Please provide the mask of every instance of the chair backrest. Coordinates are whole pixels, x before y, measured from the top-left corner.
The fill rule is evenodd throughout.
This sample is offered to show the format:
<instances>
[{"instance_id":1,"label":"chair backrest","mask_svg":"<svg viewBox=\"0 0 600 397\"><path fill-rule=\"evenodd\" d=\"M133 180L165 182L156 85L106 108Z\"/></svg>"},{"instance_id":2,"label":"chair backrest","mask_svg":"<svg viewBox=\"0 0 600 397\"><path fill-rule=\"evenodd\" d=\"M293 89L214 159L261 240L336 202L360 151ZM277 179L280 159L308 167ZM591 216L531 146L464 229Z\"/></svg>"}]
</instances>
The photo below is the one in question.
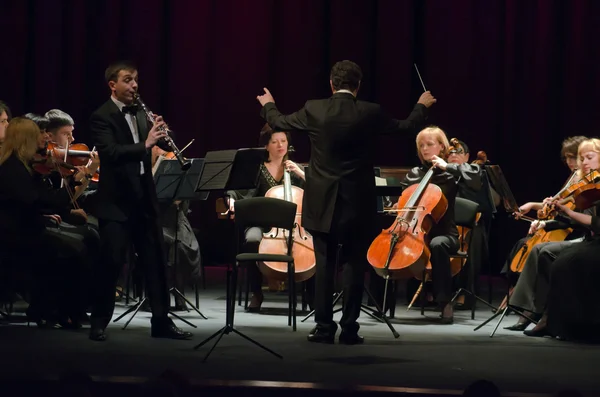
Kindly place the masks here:
<instances>
[{"instance_id":1,"label":"chair backrest","mask_svg":"<svg viewBox=\"0 0 600 397\"><path fill-rule=\"evenodd\" d=\"M297 208L297 204L280 199L267 197L256 197L235 201L235 224L241 231L248 227L259 227L267 229L272 228L280 228L292 230L294 226Z\"/></svg>"},{"instance_id":2,"label":"chair backrest","mask_svg":"<svg viewBox=\"0 0 600 397\"><path fill-rule=\"evenodd\" d=\"M456 197L454 212L455 210L455 222L457 226L461 226L466 227L472 229L475 227L477 216L479 209L479 205L473 201L459 197Z\"/></svg>"}]
</instances>

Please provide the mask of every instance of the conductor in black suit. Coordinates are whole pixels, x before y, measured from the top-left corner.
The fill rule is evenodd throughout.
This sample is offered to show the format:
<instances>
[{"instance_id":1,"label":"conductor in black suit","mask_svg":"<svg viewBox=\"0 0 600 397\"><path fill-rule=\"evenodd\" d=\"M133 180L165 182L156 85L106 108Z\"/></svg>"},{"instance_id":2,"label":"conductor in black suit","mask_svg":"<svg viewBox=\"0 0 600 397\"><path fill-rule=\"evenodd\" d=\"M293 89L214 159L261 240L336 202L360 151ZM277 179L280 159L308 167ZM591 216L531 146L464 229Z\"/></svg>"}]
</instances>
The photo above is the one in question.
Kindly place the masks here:
<instances>
[{"instance_id":1,"label":"conductor in black suit","mask_svg":"<svg viewBox=\"0 0 600 397\"><path fill-rule=\"evenodd\" d=\"M155 337L185 339L193 335L178 329L168 317L169 298L166 280L166 258L161 227L159 221L158 200L152 175L151 158L151 148L160 143L167 134L159 128L166 125L161 117L156 117L154 125L149 125L145 113L134 104L134 96L138 88L138 73L133 63L119 62L109 66L105 73L105 79L111 91L111 98L91 115L91 134L102 163L101 167L102 173L97 190L99 229L101 240L101 264L96 273L92 305L90 339L103 342L106 338L105 329L114 313L116 283L121 269L126 260L127 252L132 242L138 257L138 263L143 267L146 278L146 288L152 313L151 335ZM164 150L171 150L164 143Z\"/></svg>"},{"instance_id":2,"label":"conductor in black suit","mask_svg":"<svg viewBox=\"0 0 600 397\"><path fill-rule=\"evenodd\" d=\"M356 98L362 78L362 72L358 64L345 60L335 64L331 70L330 83L333 95L326 99L307 101L303 108L297 112L286 116L279 112L269 91L265 88L265 94L257 97L263 107L261 114L273 129L280 131L298 130L308 132L311 142L311 156L307 172L302 215L302 224L313 236L316 260L315 313L316 326L307 338L310 342L333 343L337 327L333 319L332 303L337 245L342 243L347 262L345 267L343 293L344 301L339 342L345 344L361 344L364 340L358 333L359 326L357 322L360 312L368 247L377 233L376 218L376 198L373 157L376 151L376 138L379 134L406 131L418 131L426 122L428 108L436 101L428 91L423 94L406 120L396 120L387 116L378 104L360 101Z\"/></svg>"}]
</instances>

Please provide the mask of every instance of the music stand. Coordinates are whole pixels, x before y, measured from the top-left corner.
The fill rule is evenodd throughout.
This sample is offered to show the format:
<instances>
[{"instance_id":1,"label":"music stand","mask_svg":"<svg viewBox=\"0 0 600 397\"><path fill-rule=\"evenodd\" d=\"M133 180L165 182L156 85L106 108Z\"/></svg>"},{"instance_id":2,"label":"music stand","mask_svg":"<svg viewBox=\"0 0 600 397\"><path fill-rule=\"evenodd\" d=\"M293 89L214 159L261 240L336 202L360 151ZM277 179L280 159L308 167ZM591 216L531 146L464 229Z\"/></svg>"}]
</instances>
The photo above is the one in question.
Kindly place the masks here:
<instances>
[{"instance_id":1,"label":"music stand","mask_svg":"<svg viewBox=\"0 0 600 397\"><path fill-rule=\"evenodd\" d=\"M260 174L260 165L264 162L266 151L263 147L258 149L245 149L208 152L205 157L204 171L196 189L197 192L208 192L215 191L223 193L229 190L253 189L257 187ZM227 272L226 313L225 325L209 337L195 346L194 351L216 337L217 339L204 358L202 362L206 361L223 336L232 332L279 358L283 357L234 328L235 296L238 270L237 261L228 267Z\"/></svg>"},{"instance_id":2,"label":"music stand","mask_svg":"<svg viewBox=\"0 0 600 397\"><path fill-rule=\"evenodd\" d=\"M189 159L190 167L184 170L182 169L178 160L162 160L157 169L154 175L158 201L162 203L166 203L171 204L175 201L182 200L190 201L195 200L206 200L209 193L196 193L195 188L202 174L204 162L204 159L196 159ZM176 273L178 265L177 255L178 247L178 223L180 210L178 205L175 212L174 261L173 265ZM125 324L123 329L125 329L138 312L148 297L144 296L139 302L114 320L116 322L129 313L134 311L133 315ZM174 286L169 289L169 293L175 297L179 297L186 302L186 311L188 303L202 318L208 319ZM170 311L169 312L172 316L197 329L195 325Z\"/></svg>"},{"instance_id":3,"label":"music stand","mask_svg":"<svg viewBox=\"0 0 600 397\"><path fill-rule=\"evenodd\" d=\"M500 196L503 202L504 207L507 212L512 213L519 211L519 207L499 165L485 165L485 169L495 190ZM507 314L512 311L526 318L532 322L537 323L528 316L520 309L510 305L510 280L507 275L507 285L506 304L504 308L499 307L493 315L474 329L476 331L497 317L501 316L489 337L493 337L502 321Z\"/></svg>"}]
</instances>

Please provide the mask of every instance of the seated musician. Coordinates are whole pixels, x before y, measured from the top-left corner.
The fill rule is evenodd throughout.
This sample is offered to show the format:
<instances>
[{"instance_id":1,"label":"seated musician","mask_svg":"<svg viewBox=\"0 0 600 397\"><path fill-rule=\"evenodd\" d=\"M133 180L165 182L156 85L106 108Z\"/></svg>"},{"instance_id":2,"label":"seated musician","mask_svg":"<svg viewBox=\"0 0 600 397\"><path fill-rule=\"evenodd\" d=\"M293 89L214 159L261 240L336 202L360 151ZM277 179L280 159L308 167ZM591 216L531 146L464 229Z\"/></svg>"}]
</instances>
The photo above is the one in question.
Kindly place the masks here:
<instances>
[{"instance_id":1,"label":"seated musician","mask_svg":"<svg viewBox=\"0 0 600 397\"><path fill-rule=\"evenodd\" d=\"M471 246L469 249L469 259L464 266L475 265L474 276L477 277L481 268L484 263L489 263L489 235L492 220L496 211L496 206L494 197L498 195L490 185L487 175L482 163L484 160L478 158L470 164L469 162L470 152L468 146L462 141L454 138L450 140L451 145L448 157L448 163L461 165L470 168L471 172L478 173L482 185L478 186L471 183L465 183L461 177L458 182L458 190L457 197L465 198L479 204L479 211L481 216L471 238ZM470 309L472 304L473 297L470 295L465 303L465 296L462 295L457 298L455 308ZM457 281L457 287L466 287L470 284L468 278L469 272L463 270L458 276Z\"/></svg>"},{"instance_id":2,"label":"seated musician","mask_svg":"<svg viewBox=\"0 0 600 397\"><path fill-rule=\"evenodd\" d=\"M168 251L167 260L168 278L169 286L177 288L180 292L184 293L184 286L189 278L199 279L201 272L201 256L200 247L195 234L189 221L187 216L189 209L190 201L177 201L173 203L159 203L164 240ZM169 153L155 145L152 149L152 172L155 174L161 161ZM175 310L185 310L186 306L184 300L176 294L175 299ZM175 257L175 231L177 227L177 245L178 249ZM175 258L177 262L175 265Z\"/></svg>"},{"instance_id":3,"label":"seated musician","mask_svg":"<svg viewBox=\"0 0 600 397\"><path fill-rule=\"evenodd\" d=\"M533 329L523 332L529 336L544 336L549 335L563 339L598 340L600 311L597 302L597 287L596 282L600 274L599 260L600 256L600 219L598 215L600 208L600 202L595 198L596 205L584 213L574 211L557 201L552 203L565 216L587 228L588 232L582 242L570 246L560 251L545 254L540 256L538 265L550 268L549 275L549 286L544 314L539 322ZM579 146L578 155L578 161L581 177L600 168L600 139L594 138L583 141ZM544 277L541 272L538 278Z\"/></svg>"},{"instance_id":4,"label":"seated musician","mask_svg":"<svg viewBox=\"0 0 600 397\"><path fill-rule=\"evenodd\" d=\"M89 160L85 166L79 167L81 172L74 176L81 184L74 189L74 198L78 203L82 210L80 212L85 213L87 222L92 224L97 227L98 223L96 218L93 215L93 201L96 191L91 180L92 176L98 171L100 164L100 160L97 151L91 151ZM51 141L59 148L63 149L69 146L75 142L74 135L75 123L72 117L67 113L58 109L53 109L46 112L45 116L49 122L47 130L50 135ZM53 173L53 183L60 183L60 176Z\"/></svg>"},{"instance_id":5,"label":"seated musician","mask_svg":"<svg viewBox=\"0 0 600 397\"><path fill-rule=\"evenodd\" d=\"M5 137L5 132L11 117L10 109L9 108L4 102L0 101L0 147L1 147Z\"/></svg>"},{"instance_id":6,"label":"seated musician","mask_svg":"<svg viewBox=\"0 0 600 397\"><path fill-rule=\"evenodd\" d=\"M510 252L502 272L510 272L511 262L535 232L541 229L549 231L573 228L563 241L558 241L535 244L530 250L521 272L515 274L518 278L510 298L510 304L515 305L523 309L528 317L539 318L540 308L544 308L549 267L541 267L539 259L541 256L554 255L573 243L581 242L587 231L584 227L568 219L559 217L559 219L541 221L537 220L532 223L526 237L518 241ZM579 144L588 138L581 136L566 138L563 142L561 152L563 160L572 172L577 169L577 152ZM526 329L530 322L526 317L521 316L516 324L506 327L504 329L519 331ZM521 212L514 215L518 218L532 209L540 210L544 207L543 203L528 203L520 207ZM577 182L580 178L579 172L568 181L567 185ZM553 198L548 198L543 201L549 203ZM541 274L546 275L541 278L536 275ZM587 214L592 210L586 210Z\"/></svg>"},{"instance_id":7,"label":"seated musician","mask_svg":"<svg viewBox=\"0 0 600 397\"><path fill-rule=\"evenodd\" d=\"M401 184L407 187L414 184L418 184L431 166L436 167L436 171L431 179L431 183L439 186L448 202L448 209L438 223L434 225L428 234L433 287L437 302L442 311L441 322L447 324L453 323L453 307L449 304L453 294L452 277L450 263L450 256L459 250L458 232L455 223L454 212L455 199L458 191L458 183L460 179L476 188L481 185L478 169L474 171L468 164L450 164L446 162L447 154L450 145L444 131L437 127L428 127L421 131L417 136L416 140L418 155L423 165L414 168L407 174Z\"/></svg>"},{"instance_id":8,"label":"seated musician","mask_svg":"<svg viewBox=\"0 0 600 397\"><path fill-rule=\"evenodd\" d=\"M290 173L292 185L303 188L305 180L305 174L303 169L291 160L283 160L287 154L290 141L289 132L276 132L266 123L260 133L259 144L266 148L268 157L261 166L258 187L247 191L228 191L230 212L234 212L236 200L254 197L264 197L267 191L273 187L283 184L284 166ZM248 312L259 312L264 298L262 291L262 274L257 264L256 266L248 266L247 273L250 283L251 301L248 306ZM247 252L257 252L264 233L268 231L257 227L251 227L246 230L243 250ZM307 287L313 288L314 277L307 282ZM310 290L307 296L311 299L308 303L312 304L313 294Z\"/></svg>"},{"instance_id":9,"label":"seated musician","mask_svg":"<svg viewBox=\"0 0 600 397\"><path fill-rule=\"evenodd\" d=\"M5 140L0 151L0 231L0 252L3 256L2 266L10 266L10 271L23 275L31 275L33 280L27 313L29 320L35 322L41 327L51 326L57 323L66 328L74 328L77 324L77 319L81 312L80 303L77 296L77 289L81 284L81 279L77 264L68 257L69 248L54 239L46 231L43 210L49 208L59 209L69 204L70 198L65 188L53 190L48 189L39 178L34 177L35 166L32 162L39 148L44 146L48 136L45 132L41 132L36 123L23 117L12 119L6 131Z\"/></svg>"},{"instance_id":10,"label":"seated musician","mask_svg":"<svg viewBox=\"0 0 600 397\"><path fill-rule=\"evenodd\" d=\"M70 189L71 199L70 203L59 211L54 208L43 209L46 220L46 233L56 242L65 248L62 257L68 257L81 266L79 272L81 277L87 278L99 255L100 239L95 225L87 222L88 218L87 213L78 207L76 199L77 189L81 187L80 183L87 179L85 175L90 172L79 166L76 172L63 180L60 172L54 170L47 174L38 173L33 176L49 189L60 189L65 182L69 186L73 185L75 189ZM89 321L86 312L88 304L87 289L84 284L79 283L76 295L68 298L77 299L81 306L81 311L78 317L73 319L73 323L76 327L79 323ZM62 121L52 120L29 112L24 117L36 122L41 131L48 136L48 141L52 141L52 134L46 133L49 127L55 131ZM38 149L38 153L46 153L47 142L43 142Z\"/></svg>"},{"instance_id":11,"label":"seated musician","mask_svg":"<svg viewBox=\"0 0 600 397\"><path fill-rule=\"evenodd\" d=\"M562 142L561 157L563 161L572 173L577 169L577 153L579 144L588 138L582 136L574 136L566 139ZM546 222L541 222L537 221L532 223L528 235L517 242L510 251L501 273L509 272L511 263L516 255L523 246L539 228L544 228L547 230L552 230L547 227ZM519 207L519 212L513 214L517 220L522 216L528 214L531 210L540 211L544 207L544 203L549 203L552 198L547 198L542 202L529 202ZM548 226L555 229L563 225L555 223ZM577 180L571 179L566 183L573 183Z\"/></svg>"}]
</instances>

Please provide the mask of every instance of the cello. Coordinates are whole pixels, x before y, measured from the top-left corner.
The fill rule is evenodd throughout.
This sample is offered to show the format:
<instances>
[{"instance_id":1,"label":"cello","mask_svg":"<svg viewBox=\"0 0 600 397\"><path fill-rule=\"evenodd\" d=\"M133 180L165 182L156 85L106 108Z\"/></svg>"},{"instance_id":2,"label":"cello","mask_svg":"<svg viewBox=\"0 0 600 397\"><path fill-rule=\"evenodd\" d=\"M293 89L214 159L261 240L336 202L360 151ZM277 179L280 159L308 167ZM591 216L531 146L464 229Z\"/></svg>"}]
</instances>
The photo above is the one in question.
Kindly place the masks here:
<instances>
[{"instance_id":1,"label":"cello","mask_svg":"<svg viewBox=\"0 0 600 397\"><path fill-rule=\"evenodd\" d=\"M294 275L295 282L302 282L311 278L316 273L316 263L312 236L301 226L302 204L304 190L291 184L291 176L289 171L284 166L283 185L274 186L265 193L265 197L281 199L297 204L297 208L295 224L292 237L292 255L294 259L295 274ZM263 235L258 252L261 254L287 254L287 231L280 229L274 228ZM259 267L262 273L270 280L284 281L288 281L288 268L287 263L279 262L259 262ZM289 146L288 153L293 151L293 147ZM284 162L289 158L287 153L283 160Z\"/></svg>"},{"instance_id":2,"label":"cello","mask_svg":"<svg viewBox=\"0 0 600 397\"><path fill-rule=\"evenodd\" d=\"M434 223L438 222L448 209L448 202L440 187L430 183L435 168L431 167L424 176L420 183L412 185L403 191L398 201L397 211L398 215L391 226L380 233L371 244L367 253L367 259L377 274L386 279L386 290L389 279L401 279L411 275L420 276L429 262L430 252L426 238Z\"/></svg>"}]
</instances>

